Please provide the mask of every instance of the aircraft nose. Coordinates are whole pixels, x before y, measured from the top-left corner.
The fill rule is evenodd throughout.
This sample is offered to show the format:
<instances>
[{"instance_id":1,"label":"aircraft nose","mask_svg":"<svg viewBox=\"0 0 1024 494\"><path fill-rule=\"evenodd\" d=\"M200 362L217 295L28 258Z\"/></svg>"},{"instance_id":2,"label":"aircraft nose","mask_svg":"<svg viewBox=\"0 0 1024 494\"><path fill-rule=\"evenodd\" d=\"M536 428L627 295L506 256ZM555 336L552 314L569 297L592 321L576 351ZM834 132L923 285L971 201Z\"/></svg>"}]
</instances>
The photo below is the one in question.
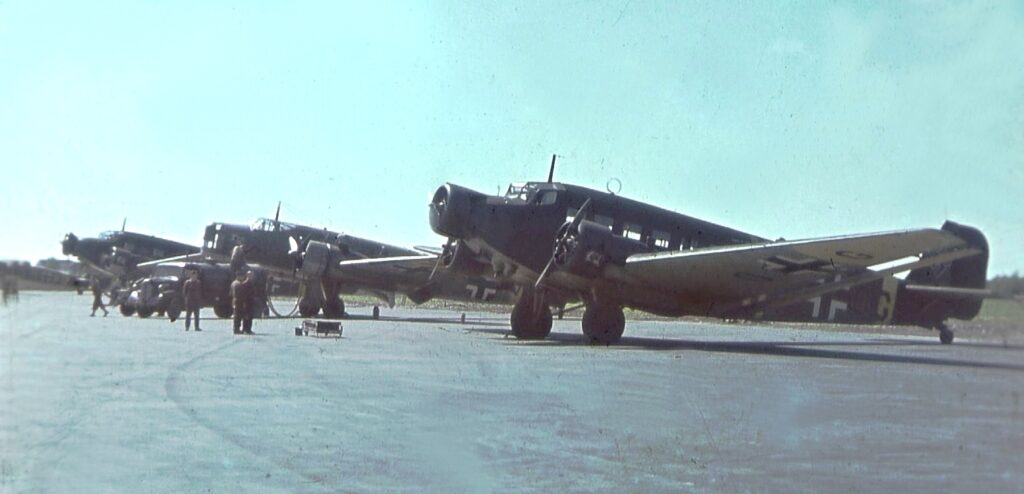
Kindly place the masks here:
<instances>
[{"instance_id":1,"label":"aircraft nose","mask_svg":"<svg viewBox=\"0 0 1024 494\"><path fill-rule=\"evenodd\" d=\"M73 254L77 245L78 241L77 236L72 233L68 233L65 237L61 243L62 247L62 251L64 255L69 255Z\"/></svg>"},{"instance_id":2,"label":"aircraft nose","mask_svg":"<svg viewBox=\"0 0 1024 494\"><path fill-rule=\"evenodd\" d=\"M438 188L435 192L429 205L429 217L431 228L437 233L448 237L463 238L471 229L469 223L471 219L472 205L474 200L485 195L467 188L448 183Z\"/></svg>"}]
</instances>

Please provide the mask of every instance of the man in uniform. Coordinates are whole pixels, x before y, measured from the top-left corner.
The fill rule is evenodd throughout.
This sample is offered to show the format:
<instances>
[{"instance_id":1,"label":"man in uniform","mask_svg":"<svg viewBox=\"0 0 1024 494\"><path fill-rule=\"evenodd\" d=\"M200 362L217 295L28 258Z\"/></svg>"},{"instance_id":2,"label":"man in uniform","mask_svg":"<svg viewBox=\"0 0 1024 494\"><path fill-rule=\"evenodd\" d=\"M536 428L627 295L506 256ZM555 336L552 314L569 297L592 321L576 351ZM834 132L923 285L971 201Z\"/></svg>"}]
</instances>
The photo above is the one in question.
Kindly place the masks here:
<instances>
[{"instance_id":1,"label":"man in uniform","mask_svg":"<svg viewBox=\"0 0 1024 494\"><path fill-rule=\"evenodd\" d=\"M232 282L230 290L233 304L233 330L235 334L252 334L253 302L254 292L253 271L244 272L240 270L236 275L236 280Z\"/></svg>"},{"instance_id":2,"label":"man in uniform","mask_svg":"<svg viewBox=\"0 0 1024 494\"><path fill-rule=\"evenodd\" d=\"M185 330L189 332L191 320L194 314L195 324L195 331L200 332L199 314L201 305L201 292L202 288L198 270L190 270L188 279L184 283L182 289L182 294L184 299L186 311L185 324Z\"/></svg>"},{"instance_id":3,"label":"man in uniform","mask_svg":"<svg viewBox=\"0 0 1024 494\"><path fill-rule=\"evenodd\" d=\"M93 295L93 300L92 311L89 317L94 317L97 309L104 311L104 318L109 314L102 300L102 291L99 280L96 276L91 279L90 287Z\"/></svg>"}]
</instances>

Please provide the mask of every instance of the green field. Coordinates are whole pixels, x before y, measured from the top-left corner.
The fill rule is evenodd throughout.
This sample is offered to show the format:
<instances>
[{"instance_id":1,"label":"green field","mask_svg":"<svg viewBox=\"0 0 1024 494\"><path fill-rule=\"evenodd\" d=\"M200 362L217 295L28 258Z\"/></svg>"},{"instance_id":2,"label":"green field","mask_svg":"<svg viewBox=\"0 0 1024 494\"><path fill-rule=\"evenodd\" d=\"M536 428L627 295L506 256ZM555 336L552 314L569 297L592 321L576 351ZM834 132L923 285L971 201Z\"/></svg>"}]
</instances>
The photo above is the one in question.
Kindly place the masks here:
<instances>
[{"instance_id":1,"label":"green field","mask_svg":"<svg viewBox=\"0 0 1024 494\"><path fill-rule=\"evenodd\" d=\"M983 321L1014 322L1024 324L1024 302L1014 300L996 299L985 300L980 314L977 319Z\"/></svg>"}]
</instances>

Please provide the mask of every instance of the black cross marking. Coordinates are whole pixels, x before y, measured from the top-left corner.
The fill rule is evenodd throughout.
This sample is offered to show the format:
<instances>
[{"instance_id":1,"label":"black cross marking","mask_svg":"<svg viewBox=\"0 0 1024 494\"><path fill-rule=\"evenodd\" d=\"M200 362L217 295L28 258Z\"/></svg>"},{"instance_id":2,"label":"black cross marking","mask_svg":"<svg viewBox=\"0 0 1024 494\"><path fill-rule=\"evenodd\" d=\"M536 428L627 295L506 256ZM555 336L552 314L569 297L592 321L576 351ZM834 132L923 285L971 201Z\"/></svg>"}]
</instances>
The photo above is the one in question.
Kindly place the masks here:
<instances>
[{"instance_id":1,"label":"black cross marking","mask_svg":"<svg viewBox=\"0 0 1024 494\"><path fill-rule=\"evenodd\" d=\"M796 259L789 258L779 255L762 260L762 269L769 271L777 271L786 274L792 274L805 272L812 273L823 273L834 272L834 267L830 261L816 259L812 258Z\"/></svg>"}]
</instances>

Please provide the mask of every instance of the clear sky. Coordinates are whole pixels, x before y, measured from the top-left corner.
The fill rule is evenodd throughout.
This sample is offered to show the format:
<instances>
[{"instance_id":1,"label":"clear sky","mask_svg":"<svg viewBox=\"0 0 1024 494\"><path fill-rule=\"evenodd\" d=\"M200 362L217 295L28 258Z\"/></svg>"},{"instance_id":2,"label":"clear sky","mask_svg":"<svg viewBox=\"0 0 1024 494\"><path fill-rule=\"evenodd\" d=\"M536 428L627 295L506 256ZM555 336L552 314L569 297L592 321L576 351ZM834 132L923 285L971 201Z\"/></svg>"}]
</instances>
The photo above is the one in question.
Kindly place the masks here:
<instances>
[{"instance_id":1,"label":"clear sky","mask_svg":"<svg viewBox=\"0 0 1024 494\"><path fill-rule=\"evenodd\" d=\"M60 255L59 240L70 230L83 237L119 227L126 216L129 229L199 244L204 226L212 221L243 222L271 214L280 199L283 220L327 227L399 245L441 244L427 224L427 198L446 180L493 194L511 181L544 180L551 153L561 155L555 179L601 189L614 177L623 182L622 195L764 236L797 238L939 225L947 218L977 226L987 234L992 248L990 275L1024 271L1024 5L1020 2L831 2L655 2L626 0L610 2L209 2L0 1L0 196L4 210L0 258L35 259Z\"/></svg>"}]
</instances>

